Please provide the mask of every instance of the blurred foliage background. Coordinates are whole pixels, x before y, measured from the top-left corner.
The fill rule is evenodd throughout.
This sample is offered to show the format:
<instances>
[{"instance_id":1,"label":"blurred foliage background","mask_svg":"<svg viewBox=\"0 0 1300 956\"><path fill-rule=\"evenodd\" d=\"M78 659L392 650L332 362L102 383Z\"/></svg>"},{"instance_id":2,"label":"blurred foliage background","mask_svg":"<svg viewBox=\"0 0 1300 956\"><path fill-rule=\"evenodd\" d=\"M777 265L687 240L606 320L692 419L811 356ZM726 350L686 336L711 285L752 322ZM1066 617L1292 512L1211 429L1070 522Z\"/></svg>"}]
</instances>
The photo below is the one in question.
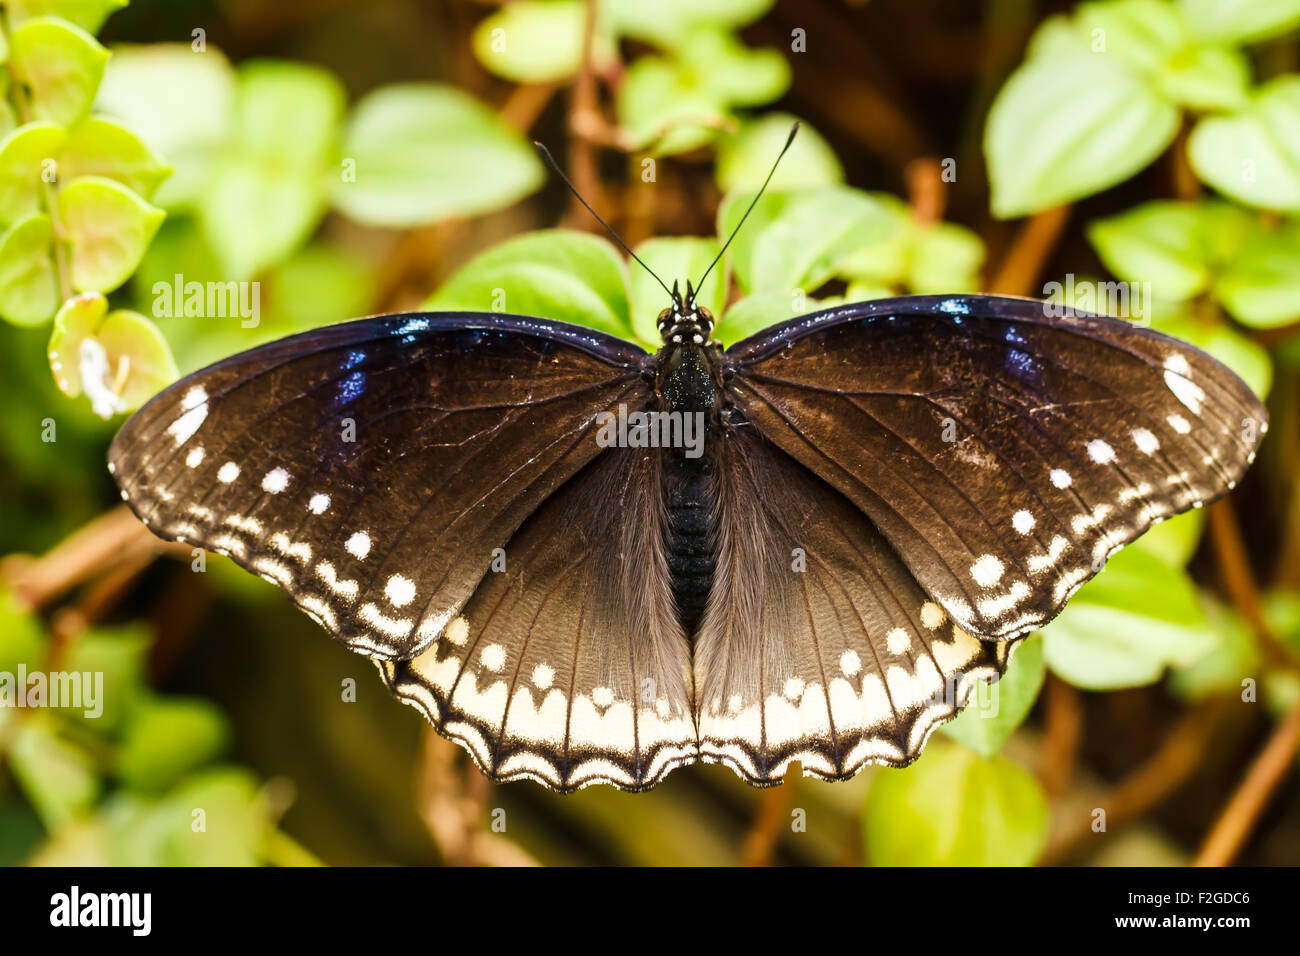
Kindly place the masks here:
<instances>
[{"instance_id":1,"label":"blurred foliage background","mask_svg":"<svg viewBox=\"0 0 1300 956\"><path fill-rule=\"evenodd\" d=\"M1300 0L1105 0L1095 3L932 0L597 0L279 0L0 0L0 468L0 670L102 672L104 712L0 707L0 863L1188 864L1300 863L1300 483ZM115 502L103 452L122 415L180 374L274 337L360 315L414 308L504 310L578 322L651 344L663 291L624 258L538 162L528 140L545 140L584 195L668 281L699 274L757 189L796 116L805 125L766 195L702 294L727 342L822 304L912 292L988 291L1049 297L1105 311L1120 280L1143 293L1120 311L1207 348L1267 397L1274 425L1256 466L1230 499L1155 528L1080 591L1064 614L1019 651L1006 679L937 736L909 770L870 769L843 785L796 779L759 793L721 767L688 767L646 796L597 787L563 798L526 783L494 787L384 690L367 662L332 643L272 587L217 556L160 544ZM188 290L244 281L257 309L220 307Z\"/></svg>"}]
</instances>

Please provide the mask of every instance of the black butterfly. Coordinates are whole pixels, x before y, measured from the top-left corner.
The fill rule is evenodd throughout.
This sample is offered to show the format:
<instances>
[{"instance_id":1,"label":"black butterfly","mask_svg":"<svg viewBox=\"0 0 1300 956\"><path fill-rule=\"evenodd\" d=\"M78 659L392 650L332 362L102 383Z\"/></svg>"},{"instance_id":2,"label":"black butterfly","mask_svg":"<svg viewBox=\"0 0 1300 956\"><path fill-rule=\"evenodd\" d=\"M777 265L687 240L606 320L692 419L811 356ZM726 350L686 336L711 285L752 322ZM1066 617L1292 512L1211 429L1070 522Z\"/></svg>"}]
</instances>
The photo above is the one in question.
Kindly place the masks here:
<instances>
[{"instance_id":1,"label":"black butterfly","mask_svg":"<svg viewBox=\"0 0 1300 956\"><path fill-rule=\"evenodd\" d=\"M110 467L132 509L159 536L213 548L275 583L344 644L375 659L391 691L423 711L439 732L465 745L483 771L499 781L527 777L564 792L598 781L641 790L695 759L725 763L753 785L776 783L792 760L823 779L845 779L869 761L902 766L917 757L932 729L962 708L975 682L999 676L1018 637L1050 620L1111 553L1163 518L1219 498L1241 478L1265 429L1265 410L1236 375L1191 345L1117 320L1083 314L1049 319L1038 301L985 296L907 297L847 305L795 319L723 350L711 338L712 318L689 291L660 316L664 346L655 354L589 329L522 316L468 313L387 315L319 329L237 355L179 381L134 415L111 444ZM634 411L699 413L704 423L702 455L687 447L653 447L657 426L631 422L619 447L606 447L622 406L625 425Z\"/></svg>"}]
</instances>

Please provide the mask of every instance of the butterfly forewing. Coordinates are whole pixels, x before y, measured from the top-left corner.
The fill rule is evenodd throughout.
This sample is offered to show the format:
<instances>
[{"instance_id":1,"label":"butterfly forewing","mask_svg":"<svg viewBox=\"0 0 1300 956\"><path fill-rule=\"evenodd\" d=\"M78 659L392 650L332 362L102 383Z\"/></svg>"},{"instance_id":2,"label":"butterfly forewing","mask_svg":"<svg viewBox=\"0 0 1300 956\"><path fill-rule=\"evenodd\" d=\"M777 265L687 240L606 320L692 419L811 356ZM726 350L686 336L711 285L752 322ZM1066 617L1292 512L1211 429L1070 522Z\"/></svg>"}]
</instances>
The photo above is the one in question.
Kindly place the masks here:
<instances>
[{"instance_id":1,"label":"butterfly forewing","mask_svg":"<svg viewBox=\"0 0 1300 956\"><path fill-rule=\"evenodd\" d=\"M598 333L511 316L439 314L390 316L333 326L248 351L188 377L156 397L121 430L110 449L110 463L129 505L158 535L212 548L281 587L346 645L378 657L407 657L427 646L464 605L513 532L541 502L600 451L589 435L596 415L621 401L645 402L641 350Z\"/></svg>"},{"instance_id":2,"label":"butterfly forewing","mask_svg":"<svg viewBox=\"0 0 1300 956\"><path fill-rule=\"evenodd\" d=\"M848 305L778 327L729 349L731 400L759 431L854 502L884 536L928 594L967 631L993 638L1016 636L1052 618L1081 583L1097 572L1109 555L1159 520L1218 498L1242 476L1266 427L1266 412L1245 384L1217 361L1178 340L1113 319L1076 314L1047 320L1042 302L975 296L958 298L916 297Z\"/></svg>"}]
</instances>

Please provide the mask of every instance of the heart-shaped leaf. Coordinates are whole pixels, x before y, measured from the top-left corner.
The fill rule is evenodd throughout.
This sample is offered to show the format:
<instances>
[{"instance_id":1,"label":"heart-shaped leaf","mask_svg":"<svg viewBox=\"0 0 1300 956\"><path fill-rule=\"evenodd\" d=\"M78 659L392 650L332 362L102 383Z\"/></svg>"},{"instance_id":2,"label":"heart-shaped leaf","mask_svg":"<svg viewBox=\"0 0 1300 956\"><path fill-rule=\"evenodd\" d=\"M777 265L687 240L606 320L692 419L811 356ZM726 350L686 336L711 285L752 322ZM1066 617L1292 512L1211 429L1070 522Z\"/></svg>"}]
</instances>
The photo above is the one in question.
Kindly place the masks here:
<instances>
[{"instance_id":1,"label":"heart-shaped leaf","mask_svg":"<svg viewBox=\"0 0 1300 956\"><path fill-rule=\"evenodd\" d=\"M598 329L625 338L631 338L625 270L622 259L610 243L588 234L563 230L547 230L523 235L493 247L470 261L425 303L425 307L442 311L492 311L537 316Z\"/></svg>"},{"instance_id":2,"label":"heart-shaped leaf","mask_svg":"<svg viewBox=\"0 0 1300 956\"><path fill-rule=\"evenodd\" d=\"M27 85L32 95L32 107L36 118L51 121L66 127L86 115L93 103L109 54L93 37L77 26L57 17L39 17L24 22L10 36L10 60L15 76Z\"/></svg>"},{"instance_id":3,"label":"heart-shaped leaf","mask_svg":"<svg viewBox=\"0 0 1300 956\"><path fill-rule=\"evenodd\" d=\"M122 184L102 177L88 176L76 180L65 186L58 194L58 214L71 248L71 270L73 287L80 291L111 291L123 283L134 271L165 215Z\"/></svg>"},{"instance_id":4,"label":"heart-shaped leaf","mask_svg":"<svg viewBox=\"0 0 1300 956\"><path fill-rule=\"evenodd\" d=\"M43 214L37 214L14 224L0 238L0 316L17 325L35 325L48 321L59 305L58 281L53 260L53 230L50 218Z\"/></svg>"},{"instance_id":5,"label":"heart-shaped leaf","mask_svg":"<svg viewBox=\"0 0 1300 956\"><path fill-rule=\"evenodd\" d=\"M961 745L933 739L922 757L907 770L882 770L873 781L863 813L863 834L867 859L876 866L1025 866L1036 862L1047 837L1048 807L1037 780L1004 757L987 760Z\"/></svg>"}]
</instances>

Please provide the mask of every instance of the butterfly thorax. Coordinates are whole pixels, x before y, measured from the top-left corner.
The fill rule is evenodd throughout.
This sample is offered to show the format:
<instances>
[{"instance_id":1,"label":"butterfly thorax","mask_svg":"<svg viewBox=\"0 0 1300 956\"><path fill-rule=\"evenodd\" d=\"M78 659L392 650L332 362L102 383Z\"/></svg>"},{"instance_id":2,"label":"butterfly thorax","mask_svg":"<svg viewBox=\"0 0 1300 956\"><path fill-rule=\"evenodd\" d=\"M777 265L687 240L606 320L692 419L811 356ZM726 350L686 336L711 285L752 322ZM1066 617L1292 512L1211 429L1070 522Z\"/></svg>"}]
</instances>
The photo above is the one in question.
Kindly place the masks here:
<instances>
[{"instance_id":1,"label":"butterfly thorax","mask_svg":"<svg viewBox=\"0 0 1300 956\"><path fill-rule=\"evenodd\" d=\"M713 582L716 544L713 439L717 436L720 386L716 371L718 348L711 342L712 318L705 309L691 310L685 314L674 308L660 316L660 328L665 344L656 357L658 368L657 394L662 411L694 417L703 445L665 449L662 469L666 510L665 541L671 585L681 623L687 634L693 634L704 611Z\"/></svg>"}]
</instances>

